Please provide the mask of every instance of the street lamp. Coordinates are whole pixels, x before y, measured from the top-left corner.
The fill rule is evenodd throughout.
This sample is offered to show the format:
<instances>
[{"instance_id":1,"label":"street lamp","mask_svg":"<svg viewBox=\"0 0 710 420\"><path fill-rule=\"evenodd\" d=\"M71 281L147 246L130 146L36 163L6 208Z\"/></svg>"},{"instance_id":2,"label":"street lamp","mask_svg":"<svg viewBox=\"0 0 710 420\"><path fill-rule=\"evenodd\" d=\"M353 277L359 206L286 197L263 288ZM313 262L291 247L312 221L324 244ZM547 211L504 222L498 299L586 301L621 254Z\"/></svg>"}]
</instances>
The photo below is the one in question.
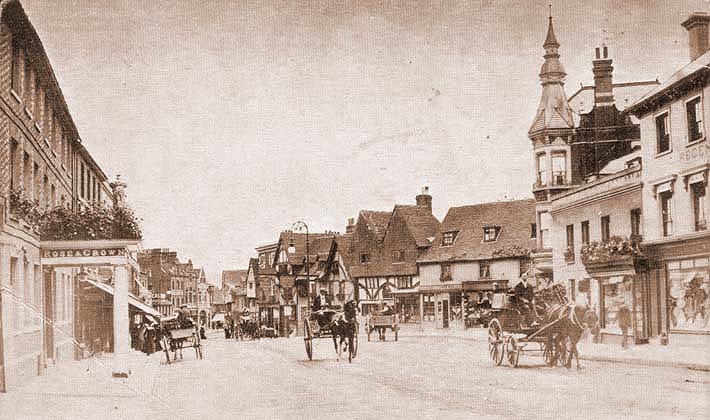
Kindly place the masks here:
<instances>
[{"instance_id":1,"label":"street lamp","mask_svg":"<svg viewBox=\"0 0 710 420\"><path fill-rule=\"evenodd\" d=\"M310 278L309 271L310 267L309 260L309 230L307 225L303 220L298 220L291 226L291 233L294 231L300 231L305 230L306 235L305 239L306 251L306 256L305 260L306 268L306 275L307 295L308 299L307 302L310 302ZM296 289L297 323L297 328L301 317L301 312L299 304L300 298L300 294L298 288L298 282L296 278ZM288 250L289 254L294 254L296 251L293 234L292 234L290 240Z\"/></svg>"}]
</instances>

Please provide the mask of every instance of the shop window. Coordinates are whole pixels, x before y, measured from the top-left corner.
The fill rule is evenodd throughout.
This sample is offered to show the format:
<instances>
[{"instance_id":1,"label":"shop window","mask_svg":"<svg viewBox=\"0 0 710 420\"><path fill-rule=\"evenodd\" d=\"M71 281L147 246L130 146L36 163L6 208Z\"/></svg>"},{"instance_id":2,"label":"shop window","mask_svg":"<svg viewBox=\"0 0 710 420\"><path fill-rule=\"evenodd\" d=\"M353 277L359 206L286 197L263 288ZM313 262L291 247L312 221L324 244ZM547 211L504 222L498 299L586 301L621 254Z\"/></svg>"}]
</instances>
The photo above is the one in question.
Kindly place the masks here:
<instances>
[{"instance_id":1,"label":"shop window","mask_svg":"<svg viewBox=\"0 0 710 420\"><path fill-rule=\"evenodd\" d=\"M691 185L691 193L693 206L694 222L694 227L696 231L706 230L707 228L706 216L707 208L706 187L706 183L696 183Z\"/></svg>"},{"instance_id":2,"label":"shop window","mask_svg":"<svg viewBox=\"0 0 710 420\"><path fill-rule=\"evenodd\" d=\"M483 241L486 242L496 242L500 234L501 228L502 227L496 226L492 226L490 227L485 227L483 228L484 232L484 237Z\"/></svg>"},{"instance_id":3,"label":"shop window","mask_svg":"<svg viewBox=\"0 0 710 420\"><path fill-rule=\"evenodd\" d=\"M605 242L609 241L610 237L610 216L606 215L606 216L601 217L601 242Z\"/></svg>"},{"instance_id":4,"label":"shop window","mask_svg":"<svg viewBox=\"0 0 710 420\"><path fill-rule=\"evenodd\" d=\"M435 302L434 295L423 295L423 321L435 321Z\"/></svg>"},{"instance_id":5,"label":"shop window","mask_svg":"<svg viewBox=\"0 0 710 420\"><path fill-rule=\"evenodd\" d=\"M590 242L590 238L589 221L585 221L581 222L581 243L584 245L588 245Z\"/></svg>"},{"instance_id":6,"label":"shop window","mask_svg":"<svg viewBox=\"0 0 710 420\"><path fill-rule=\"evenodd\" d=\"M686 102L686 110L688 134L688 140L690 144L703 138L702 112L700 96Z\"/></svg>"},{"instance_id":7,"label":"shop window","mask_svg":"<svg viewBox=\"0 0 710 420\"><path fill-rule=\"evenodd\" d=\"M673 231L672 202L672 191L667 191L659 193L659 197L661 217L661 221L662 233L664 237L672 235Z\"/></svg>"},{"instance_id":8,"label":"shop window","mask_svg":"<svg viewBox=\"0 0 710 420\"><path fill-rule=\"evenodd\" d=\"M448 231L443 234L442 241L442 246L448 246L453 245L457 236L458 232L459 231Z\"/></svg>"},{"instance_id":9,"label":"shop window","mask_svg":"<svg viewBox=\"0 0 710 420\"><path fill-rule=\"evenodd\" d=\"M480 278L489 278L491 277L490 268L490 262L485 260L481 260L483 261L479 261L479 274Z\"/></svg>"},{"instance_id":10,"label":"shop window","mask_svg":"<svg viewBox=\"0 0 710 420\"><path fill-rule=\"evenodd\" d=\"M670 143L669 120L669 116L667 112L655 117L656 126L657 144L657 148L656 153L659 154L666 152L670 150Z\"/></svg>"},{"instance_id":11,"label":"shop window","mask_svg":"<svg viewBox=\"0 0 710 420\"><path fill-rule=\"evenodd\" d=\"M630 311L632 308L632 301L633 297L632 290L632 283L630 278L625 276L616 276L602 280L601 289L601 326L612 331L619 332L621 331L618 324L618 319L619 311L624 307Z\"/></svg>"},{"instance_id":12,"label":"shop window","mask_svg":"<svg viewBox=\"0 0 710 420\"><path fill-rule=\"evenodd\" d=\"M710 314L708 310L710 306L710 300L708 290L710 290L710 260L706 257L701 258L670 262L667 266L669 303L668 308L668 317L671 329L676 330L710 332Z\"/></svg>"}]
</instances>

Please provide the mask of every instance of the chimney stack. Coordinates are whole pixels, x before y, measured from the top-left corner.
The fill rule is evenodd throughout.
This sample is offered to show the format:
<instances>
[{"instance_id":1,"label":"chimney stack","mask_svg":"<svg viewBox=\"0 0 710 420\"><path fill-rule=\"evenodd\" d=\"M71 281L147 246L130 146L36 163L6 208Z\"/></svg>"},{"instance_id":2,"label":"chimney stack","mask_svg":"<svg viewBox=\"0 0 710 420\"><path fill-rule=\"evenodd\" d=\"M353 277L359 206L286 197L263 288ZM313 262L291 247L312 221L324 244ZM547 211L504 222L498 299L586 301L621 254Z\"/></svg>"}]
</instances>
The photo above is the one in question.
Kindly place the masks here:
<instances>
[{"instance_id":1,"label":"chimney stack","mask_svg":"<svg viewBox=\"0 0 710 420\"><path fill-rule=\"evenodd\" d=\"M694 12L683 22L680 24L688 31L689 41L689 47L690 61L693 61L705 53L709 48L709 37L708 26L710 22L710 14L703 12Z\"/></svg>"},{"instance_id":2,"label":"chimney stack","mask_svg":"<svg viewBox=\"0 0 710 420\"><path fill-rule=\"evenodd\" d=\"M346 227L346 234L354 232L355 222L354 218L349 218L348 221L348 223Z\"/></svg>"},{"instance_id":3,"label":"chimney stack","mask_svg":"<svg viewBox=\"0 0 710 420\"><path fill-rule=\"evenodd\" d=\"M425 185L422 189L422 193L416 196L416 202L417 206L427 209L430 214L432 213L432 197L429 193L429 187Z\"/></svg>"},{"instance_id":4,"label":"chimney stack","mask_svg":"<svg viewBox=\"0 0 710 420\"><path fill-rule=\"evenodd\" d=\"M594 95L595 101L595 106L610 106L614 104L612 77L613 71L612 60L608 56L608 50L607 46L603 46L603 50L598 47L595 50L595 59L593 62L593 70L595 85Z\"/></svg>"}]
</instances>

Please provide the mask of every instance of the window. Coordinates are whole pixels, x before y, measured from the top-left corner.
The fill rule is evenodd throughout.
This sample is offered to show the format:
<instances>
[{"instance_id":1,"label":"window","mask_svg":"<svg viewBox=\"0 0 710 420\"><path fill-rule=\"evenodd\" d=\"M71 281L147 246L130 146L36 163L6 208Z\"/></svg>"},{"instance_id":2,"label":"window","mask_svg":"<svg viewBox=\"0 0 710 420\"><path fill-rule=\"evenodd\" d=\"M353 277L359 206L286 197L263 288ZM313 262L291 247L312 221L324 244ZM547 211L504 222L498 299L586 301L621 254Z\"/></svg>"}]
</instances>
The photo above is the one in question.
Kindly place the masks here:
<instances>
[{"instance_id":1,"label":"window","mask_svg":"<svg viewBox=\"0 0 710 420\"><path fill-rule=\"evenodd\" d=\"M483 261L479 261L479 274L480 278L490 278L490 262L485 260Z\"/></svg>"},{"instance_id":2,"label":"window","mask_svg":"<svg viewBox=\"0 0 710 420\"><path fill-rule=\"evenodd\" d=\"M686 103L687 126L688 130L688 143L696 141L704 137L702 122L702 111L700 97L696 97Z\"/></svg>"},{"instance_id":3,"label":"window","mask_svg":"<svg viewBox=\"0 0 710 420\"><path fill-rule=\"evenodd\" d=\"M360 262L364 264L370 262L370 255L367 253L361 253L360 256Z\"/></svg>"},{"instance_id":4,"label":"window","mask_svg":"<svg viewBox=\"0 0 710 420\"><path fill-rule=\"evenodd\" d=\"M602 242L604 242L609 241L610 237L610 216L606 215L606 216L601 217L601 238Z\"/></svg>"},{"instance_id":5,"label":"window","mask_svg":"<svg viewBox=\"0 0 710 420\"><path fill-rule=\"evenodd\" d=\"M85 197L85 192L84 173L84 166L83 162L80 162L80 197L83 198Z\"/></svg>"},{"instance_id":6,"label":"window","mask_svg":"<svg viewBox=\"0 0 710 420\"><path fill-rule=\"evenodd\" d=\"M458 231L448 231L443 234L442 242L442 246L449 246L453 244L454 243L458 233Z\"/></svg>"},{"instance_id":7,"label":"window","mask_svg":"<svg viewBox=\"0 0 710 420\"><path fill-rule=\"evenodd\" d=\"M35 76L34 97L34 113L35 121L40 122L43 120L42 114L44 107L44 94L41 87L41 82L39 77Z\"/></svg>"},{"instance_id":8,"label":"window","mask_svg":"<svg viewBox=\"0 0 710 420\"><path fill-rule=\"evenodd\" d=\"M18 143L13 139L11 139L10 162L10 175L11 177L10 182L10 186L13 191L19 188L18 184L20 176L16 171L19 167L18 163L19 155Z\"/></svg>"},{"instance_id":9,"label":"window","mask_svg":"<svg viewBox=\"0 0 710 420\"><path fill-rule=\"evenodd\" d=\"M584 221L582 222L581 223L581 240L583 245L588 245L590 241L589 221Z\"/></svg>"},{"instance_id":10,"label":"window","mask_svg":"<svg viewBox=\"0 0 710 420\"><path fill-rule=\"evenodd\" d=\"M397 288L400 289L412 288L412 278L410 277L397 277L396 281L397 285Z\"/></svg>"},{"instance_id":11,"label":"window","mask_svg":"<svg viewBox=\"0 0 710 420\"><path fill-rule=\"evenodd\" d=\"M540 212L540 226L541 244L542 248L547 249L551 248L550 239L550 228L552 225L552 216L547 212Z\"/></svg>"},{"instance_id":12,"label":"window","mask_svg":"<svg viewBox=\"0 0 710 420\"><path fill-rule=\"evenodd\" d=\"M670 150L670 142L669 121L669 117L667 112L656 117L655 122L656 120L657 147L657 154L666 152Z\"/></svg>"},{"instance_id":13,"label":"window","mask_svg":"<svg viewBox=\"0 0 710 420\"><path fill-rule=\"evenodd\" d=\"M500 233L501 228L498 226L495 226L491 227L484 227L484 242L493 242L497 240Z\"/></svg>"},{"instance_id":14,"label":"window","mask_svg":"<svg viewBox=\"0 0 710 420\"><path fill-rule=\"evenodd\" d=\"M393 253L392 258L394 262L404 262L405 258L405 251L403 250L396 250L398 251L393 251Z\"/></svg>"},{"instance_id":15,"label":"window","mask_svg":"<svg viewBox=\"0 0 710 420\"><path fill-rule=\"evenodd\" d=\"M26 193L31 197L32 179L31 179L33 174L32 169L31 159L29 154L25 152L23 155L23 187Z\"/></svg>"},{"instance_id":16,"label":"window","mask_svg":"<svg viewBox=\"0 0 710 420\"><path fill-rule=\"evenodd\" d=\"M691 190L694 218L694 226L696 231L707 230L706 215L707 208L706 187L707 183L696 183L691 185Z\"/></svg>"},{"instance_id":17,"label":"window","mask_svg":"<svg viewBox=\"0 0 710 420\"><path fill-rule=\"evenodd\" d=\"M563 152L557 152L552 154L552 181L553 185L562 185L566 183L566 154Z\"/></svg>"},{"instance_id":18,"label":"window","mask_svg":"<svg viewBox=\"0 0 710 420\"><path fill-rule=\"evenodd\" d=\"M669 236L673 234L672 225L672 191L666 191L659 194L660 208L661 215L662 233L663 236Z\"/></svg>"},{"instance_id":19,"label":"window","mask_svg":"<svg viewBox=\"0 0 710 420\"><path fill-rule=\"evenodd\" d=\"M639 237L641 234L641 208L631 209L630 215L631 227L631 237Z\"/></svg>"},{"instance_id":20,"label":"window","mask_svg":"<svg viewBox=\"0 0 710 420\"><path fill-rule=\"evenodd\" d=\"M574 261L574 225L566 225L566 243L567 247L564 255L566 261Z\"/></svg>"},{"instance_id":21,"label":"window","mask_svg":"<svg viewBox=\"0 0 710 420\"><path fill-rule=\"evenodd\" d=\"M546 154L542 153L537 155L537 167L538 171L537 176L537 181L540 186L544 186L547 185L547 158Z\"/></svg>"},{"instance_id":22,"label":"window","mask_svg":"<svg viewBox=\"0 0 710 420\"><path fill-rule=\"evenodd\" d=\"M447 281L451 281L452 279L451 264L449 263L441 263L441 268L440 281L444 282Z\"/></svg>"},{"instance_id":23,"label":"window","mask_svg":"<svg viewBox=\"0 0 710 420\"><path fill-rule=\"evenodd\" d=\"M20 52L20 43L14 36L11 42L12 49L11 70L11 89L16 93L20 93L21 87L21 78L22 64L21 62L22 58Z\"/></svg>"},{"instance_id":24,"label":"window","mask_svg":"<svg viewBox=\"0 0 710 420\"><path fill-rule=\"evenodd\" d=\"M537 237L537 227L536 223L532 223L531 225L530 223L530 239L536 239Z\"/></svg>"}]
</instances>

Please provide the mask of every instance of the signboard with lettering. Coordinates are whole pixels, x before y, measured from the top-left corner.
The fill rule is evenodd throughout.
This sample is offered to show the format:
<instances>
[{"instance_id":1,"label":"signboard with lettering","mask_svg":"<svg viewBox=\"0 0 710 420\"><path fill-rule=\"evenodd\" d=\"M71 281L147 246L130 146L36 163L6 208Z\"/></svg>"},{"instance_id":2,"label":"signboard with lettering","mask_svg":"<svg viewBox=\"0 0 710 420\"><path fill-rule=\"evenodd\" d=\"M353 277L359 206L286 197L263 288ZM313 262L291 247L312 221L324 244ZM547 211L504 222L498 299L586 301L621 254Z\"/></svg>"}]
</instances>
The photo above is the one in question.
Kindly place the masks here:
<instances>
[{"instance_id":1,"label":"signboard with lettering","mask_svg":"<svg viewBox=\"0 0 710 420\"><path fill-rule=\"evenodd\" d=\"M41 253L43 258L52 258L75 257L96 257L117 256L121 256L125 255L125 248L107 248L103 249L61 249L45 250Z\"/></svg>"}]
</instances>

